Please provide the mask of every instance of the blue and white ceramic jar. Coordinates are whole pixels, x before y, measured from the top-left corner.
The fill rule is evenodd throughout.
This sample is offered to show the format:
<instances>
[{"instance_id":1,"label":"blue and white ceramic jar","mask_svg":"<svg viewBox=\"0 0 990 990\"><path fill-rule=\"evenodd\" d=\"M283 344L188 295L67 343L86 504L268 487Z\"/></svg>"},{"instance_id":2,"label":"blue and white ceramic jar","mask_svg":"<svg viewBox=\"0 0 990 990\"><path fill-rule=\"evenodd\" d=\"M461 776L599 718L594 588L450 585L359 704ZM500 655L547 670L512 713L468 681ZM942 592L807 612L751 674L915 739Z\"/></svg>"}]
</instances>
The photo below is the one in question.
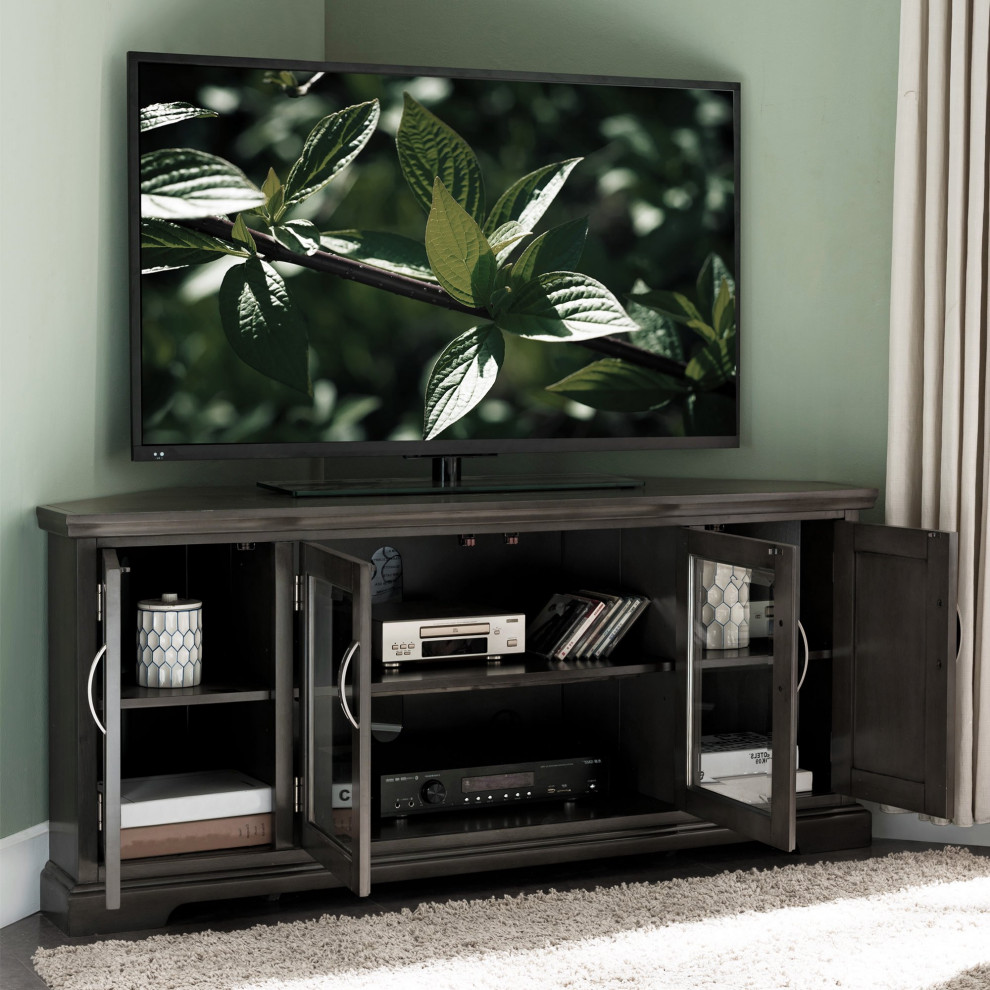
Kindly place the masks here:
<instances>
[{"instance_id":1,"label":"blue and white ceramic jar","mask_svg":"<svg viewBox=\"0 0 990 990\"><path fill-rule=\"evenodd\" d=\"M191 687L200 684L202 675L202 601L180 598L174 593L168 593L157 599L143 600L138 603L138 634L137 681L140 686L155 688Z\"/></svg>"}]
</instances>

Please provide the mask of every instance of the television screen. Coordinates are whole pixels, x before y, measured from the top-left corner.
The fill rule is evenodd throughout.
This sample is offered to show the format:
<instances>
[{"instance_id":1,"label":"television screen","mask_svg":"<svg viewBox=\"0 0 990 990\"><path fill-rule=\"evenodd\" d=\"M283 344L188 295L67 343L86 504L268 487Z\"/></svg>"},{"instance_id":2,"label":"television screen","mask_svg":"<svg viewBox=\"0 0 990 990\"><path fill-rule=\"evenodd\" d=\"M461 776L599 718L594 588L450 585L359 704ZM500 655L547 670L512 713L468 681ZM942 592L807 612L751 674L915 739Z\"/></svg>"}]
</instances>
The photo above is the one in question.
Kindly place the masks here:
<instances>
[{"instance_id":1,"label":"television screen","mask_svg":"<svg viewBox=\"0 0 990 990\"><path fill-rule=\"evenodd\" d=\"M459 455L473 453L733 446L738 443L738 84L247 61L131 53L129 57L133 456L140 459L377 454Z\"/></svg>"}]
</instances>

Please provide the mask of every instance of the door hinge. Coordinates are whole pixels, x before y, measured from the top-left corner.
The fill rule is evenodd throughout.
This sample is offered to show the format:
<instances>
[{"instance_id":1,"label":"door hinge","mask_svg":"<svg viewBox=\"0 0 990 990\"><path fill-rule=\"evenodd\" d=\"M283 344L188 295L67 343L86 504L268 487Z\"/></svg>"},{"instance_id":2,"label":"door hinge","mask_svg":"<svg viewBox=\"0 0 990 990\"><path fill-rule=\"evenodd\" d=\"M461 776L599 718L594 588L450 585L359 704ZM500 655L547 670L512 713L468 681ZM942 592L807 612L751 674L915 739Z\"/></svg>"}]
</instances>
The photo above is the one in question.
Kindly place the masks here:
<instances>
[{"instance_id":1,"label":"door hinge","mask_svg":"<svg viewBox=\"0 0 990 990\"><path fill-rule=\"evenodd\" d=\"M97 586L97 622L100 623L103 621L103 610L104 590L104 586L101 581Z\"/></svg>"},{"instance_id":2,"label":"door hinge","mask_svg":"<svg viewBox=\"0 0 990 990\"><path fill-rule=\"evenodd\" d=\"M768 555L773 556L779 556L782 552L780 548L775 546L769 546L768 549Z\"/></svg>"},{"instance_id":3,"label":"door hinge","mask_svg":"<svg viewBox=\"0 0 990 990\"><path fill-rule=\"evenodd\" d=\"M303 610L303 592L304 584L303 575L298 574L294 576L294 611L298 612Z\"/></svg>"},{"instance_id":4,"label":"door hinge","mask_svg":"<svg viewBox=\"0 0 990 990\"><path fill-rule=\"evenodd\" d=\"M302 783L301 778L297 776L294 779L294 811L299 814L302 810Z\"/></svg>"},{"instance_id":5,"label":"door hinge","mask_svg":"<svg viewBox=\"0 0 990 990\"><path fill-rule=\"evenodd\" d=\"M98 801L97 815L98 819L98 832L103 832L103 793L99 791L97 795Z\"/></svg>"}]
</instances>

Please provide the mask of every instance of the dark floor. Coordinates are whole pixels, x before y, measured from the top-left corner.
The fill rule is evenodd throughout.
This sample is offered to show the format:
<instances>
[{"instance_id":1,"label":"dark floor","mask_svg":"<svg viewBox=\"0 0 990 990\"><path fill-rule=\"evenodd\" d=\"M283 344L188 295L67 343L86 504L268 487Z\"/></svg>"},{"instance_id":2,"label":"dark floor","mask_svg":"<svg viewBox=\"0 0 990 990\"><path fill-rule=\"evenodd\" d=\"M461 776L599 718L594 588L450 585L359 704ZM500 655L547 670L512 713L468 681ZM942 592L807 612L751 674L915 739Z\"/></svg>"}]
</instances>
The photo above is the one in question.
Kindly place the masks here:
<instances>
[{"instance_id":1,"label":"dark floor","mask_svg":"<svg viewBox=\"0 0 990 990\"><path fill-rule=\"evenodd\" d=\"M360 915L411 908L425 901L484 898L497 894L515 894L551 889L562 890L714 874L727 870L775 867L795 863L857 860L883 856L893 852L940 847L934 844L878 839L868 848L804 855L782 853L755 842L589 862L376 885L370 898L359 899L348 892L336 890L282 896L278 899L256 898L196 905L176 912L167 928L115 934L114 938L137 939L156 934L209 930L222 931L264 922L284 922L315 918L328 913ZM5 990L44 990L47 985L35 974L30 960L36 948L96 942L107 936L67 937L40 913L0 929L0 986ZM973 852L990 856L990 847L973 847Z\"/></svg>"}]
</instances>

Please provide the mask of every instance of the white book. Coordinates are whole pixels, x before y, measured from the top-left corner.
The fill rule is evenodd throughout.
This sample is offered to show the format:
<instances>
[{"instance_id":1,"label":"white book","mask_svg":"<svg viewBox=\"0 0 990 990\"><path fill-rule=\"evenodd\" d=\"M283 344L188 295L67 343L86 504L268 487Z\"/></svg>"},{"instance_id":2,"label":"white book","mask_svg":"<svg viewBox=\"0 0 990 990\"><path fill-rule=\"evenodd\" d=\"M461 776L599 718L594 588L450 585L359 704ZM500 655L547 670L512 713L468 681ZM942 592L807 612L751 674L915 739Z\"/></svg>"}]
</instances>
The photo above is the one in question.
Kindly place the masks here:
<instances>
[{"instance_id":1,"label":"white book","mask_svg":"<svg viewBox=\"0 0 990 990\"><path fill-rule=\"evenodd\" d=\"M127 828L223 818L271 812L273 808L271 787L243 773L227 770L164 775L121 779L121 828Z\"/></svg>"},{"instance_id":2,"label":"white book","mask_svg":"<svg viewBox=\"0 0 990 990\"><path fill-rule=\"evenodd\" d=\"M768 773L772 772L772 754L771 737L756 733L742 732L713 735L703 735L700 740L701 754L700 761L701 779Z\"/></svg>"},{"instance_id":3,"label":"white book","mask_svg":"<svg viewBox=\"0 0 990 990\"><path fill-rule=\"evenodd\" d=\"M772 793L771 776L767 772L715 779L706 779L702 785L705 790L723 795L750 804L761 805L770 803ZM795 791L799 793L811 791L813 783L813 772L797 768Z\"/></svg>"}]
</instances>

